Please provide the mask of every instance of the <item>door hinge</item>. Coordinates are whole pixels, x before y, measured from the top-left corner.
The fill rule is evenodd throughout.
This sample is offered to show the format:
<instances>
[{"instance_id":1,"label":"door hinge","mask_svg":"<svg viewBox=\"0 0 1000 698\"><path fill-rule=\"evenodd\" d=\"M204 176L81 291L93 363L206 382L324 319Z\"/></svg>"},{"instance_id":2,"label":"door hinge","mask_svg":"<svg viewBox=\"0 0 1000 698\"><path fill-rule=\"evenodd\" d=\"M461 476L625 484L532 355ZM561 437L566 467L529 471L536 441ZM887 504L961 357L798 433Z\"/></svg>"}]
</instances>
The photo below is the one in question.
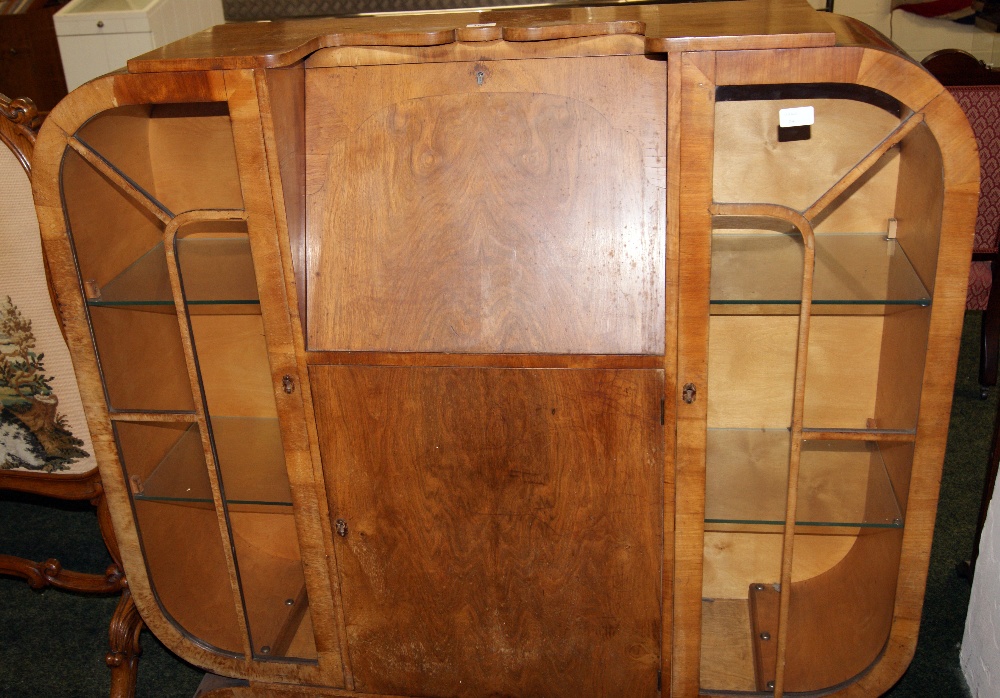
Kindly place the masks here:
<instances>
[{"instance_id":1,"label":"door hinge","mask_svg":"<svg viewBox=\"0 0 1000 698\"><path fill-rule=\"evenodd\" d=\"M660 404L660 419L661 425L665 425L665 399L661 397Z\"/></svg>"},{"instance_id":2,"label":"door hinge","mask_svg":"<svg viewBox=\"0 0 1000 698\"><path fill-rule=\"evenodd\" d=\"M663 692L662 691L662 671L658 670L657 675L657 691Z\"/></svg>"}]
</instances>

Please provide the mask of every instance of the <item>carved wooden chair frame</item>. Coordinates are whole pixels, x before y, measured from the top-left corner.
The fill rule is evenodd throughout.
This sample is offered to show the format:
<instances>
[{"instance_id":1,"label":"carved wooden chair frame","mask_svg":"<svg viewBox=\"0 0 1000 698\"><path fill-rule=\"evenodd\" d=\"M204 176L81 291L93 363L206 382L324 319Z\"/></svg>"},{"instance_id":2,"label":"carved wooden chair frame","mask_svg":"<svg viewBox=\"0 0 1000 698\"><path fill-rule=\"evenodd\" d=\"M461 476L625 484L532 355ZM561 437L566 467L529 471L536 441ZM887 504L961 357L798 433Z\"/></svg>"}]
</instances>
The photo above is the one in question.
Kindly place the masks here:
<instances>
[{"instance_id":1,"label":"carved wooden chair frame","mask_svg":"<svg viewBox=\"0 0 1000 698\"><path fill-rule=\"evenodd\" d=\"M139 639L143 625L131 597L124 573L99 472L96 467L88 472L54 476L48 473L20 470L0 470L0 490L23 492L68 501L88 501L96 507L101 533L113 561L104 574L82 573L64 569L57 559L39 562L0 553L0 575L24 578L32 589L54 588L86 594L108 595L120 592L121 597L111 621L109 633L110 649L105 659L112 671L111 698L125 698L134 695L138 660L141 650ZM31 99L10 99L0 93L0 142L13 152L30 178L36 131L42 120ZM62 321L57 310L56 316L62 328Z\"/></svg>"}]
</instances>

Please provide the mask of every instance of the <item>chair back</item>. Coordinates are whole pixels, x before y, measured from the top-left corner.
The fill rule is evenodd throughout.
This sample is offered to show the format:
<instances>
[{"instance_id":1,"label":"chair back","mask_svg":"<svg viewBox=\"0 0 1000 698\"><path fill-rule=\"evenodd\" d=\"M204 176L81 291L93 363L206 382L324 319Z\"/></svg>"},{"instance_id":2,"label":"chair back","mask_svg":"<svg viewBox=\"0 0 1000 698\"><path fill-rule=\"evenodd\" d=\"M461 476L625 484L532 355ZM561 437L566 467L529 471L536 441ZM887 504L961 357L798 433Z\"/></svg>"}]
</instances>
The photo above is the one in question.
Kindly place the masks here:
<instances>
[{"instance_id":1,"label":"chair back","mask_svg":"<svg viewBox=\"0 0 1000 698\"><path fill-rule=\"evenodd\" d=\"M991 70L972 55L956 49L946 49L934 53L924 59L923 64L949 91L964 111L976 138L980 160L980 184L981 190L975 230L974 254L979 255L971 266L967 305L967 309L986 310L994 276L987 255L996 255L1000 250L1000 71Z\"/></svg>"},{"instance_id":2,"label":"chair back","mask_svg":"<svg viewBox=\"0 0 1000 698\"><path fill-rule=\"evenodd\" d=\"M71 358L52 303L43 261L38 221L35 212L29 175L34 133L31 127L35 113L29 100L9 100L0 94L0 262L0 472L21 471L73 475L93 471L96 465Z\"/></svg>"}]
</instances>

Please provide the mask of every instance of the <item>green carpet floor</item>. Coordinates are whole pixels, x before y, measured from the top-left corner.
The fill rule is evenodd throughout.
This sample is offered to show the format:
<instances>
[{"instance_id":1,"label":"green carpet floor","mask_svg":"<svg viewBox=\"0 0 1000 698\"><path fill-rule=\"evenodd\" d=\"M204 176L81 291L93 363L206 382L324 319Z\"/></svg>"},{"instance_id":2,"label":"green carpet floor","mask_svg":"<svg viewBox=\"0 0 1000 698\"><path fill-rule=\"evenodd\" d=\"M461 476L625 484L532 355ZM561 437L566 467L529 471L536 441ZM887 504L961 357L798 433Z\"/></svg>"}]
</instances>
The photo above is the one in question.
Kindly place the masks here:
<instances>
[{"instance_id":1,"label":"green carpet floor","mask_svg":"<svg viewBox=\"0 0 1000 698\"><path fill-rule=\"evenodd\" d=\"M996 390L987 401L980 400L977 379L979 314L969 314L966 319L937 523L932 551L925 609L915 659L902 680L886 695L896 698L919 696L939 698L968 695L959 667L959 651L971 586L955 574L955 561L969 556L996 408ZM107 696L111 679L103 661L107 648L107 629L117 599L84 597L52 590L34 592L21 580L0 578L0 698L69 697ZM58 557L68 569L102 572L110 561L102 545L94 512L87 506L65 505L53 506L31 497L5 493L0 495L0 552L38 559ZM145 631L137 694L141 698L192 697L203 673L174 657Z\"/></svg>"}]
</instances>

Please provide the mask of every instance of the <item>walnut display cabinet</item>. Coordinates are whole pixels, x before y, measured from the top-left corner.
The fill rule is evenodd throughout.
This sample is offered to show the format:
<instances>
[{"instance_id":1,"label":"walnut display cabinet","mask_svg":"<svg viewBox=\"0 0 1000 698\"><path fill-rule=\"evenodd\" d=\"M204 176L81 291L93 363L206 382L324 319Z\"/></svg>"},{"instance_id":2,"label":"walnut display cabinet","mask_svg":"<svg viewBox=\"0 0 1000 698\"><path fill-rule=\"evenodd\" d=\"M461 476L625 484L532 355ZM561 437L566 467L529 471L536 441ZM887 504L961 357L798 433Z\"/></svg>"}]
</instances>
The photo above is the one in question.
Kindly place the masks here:
<instances>
[{"instance_id":1,"label":"walnut display cabinet","mask_svg":"<svg viewBox=\"0 0 1000 698\"><path fill-rule=\"evenodd\" d=\"M74 91L49 115L36 145L34 187L44 240L133 597L149 629L182 658L233 681L212 695L579 696L878 694L894 684L912 658L920 617L962 319L978 189L978 158L962 111L930 75L865 26L812 10L803 0L744 0L731 2L479 11L220 26L154 51Z\"/></svg>"}]
</instances>

